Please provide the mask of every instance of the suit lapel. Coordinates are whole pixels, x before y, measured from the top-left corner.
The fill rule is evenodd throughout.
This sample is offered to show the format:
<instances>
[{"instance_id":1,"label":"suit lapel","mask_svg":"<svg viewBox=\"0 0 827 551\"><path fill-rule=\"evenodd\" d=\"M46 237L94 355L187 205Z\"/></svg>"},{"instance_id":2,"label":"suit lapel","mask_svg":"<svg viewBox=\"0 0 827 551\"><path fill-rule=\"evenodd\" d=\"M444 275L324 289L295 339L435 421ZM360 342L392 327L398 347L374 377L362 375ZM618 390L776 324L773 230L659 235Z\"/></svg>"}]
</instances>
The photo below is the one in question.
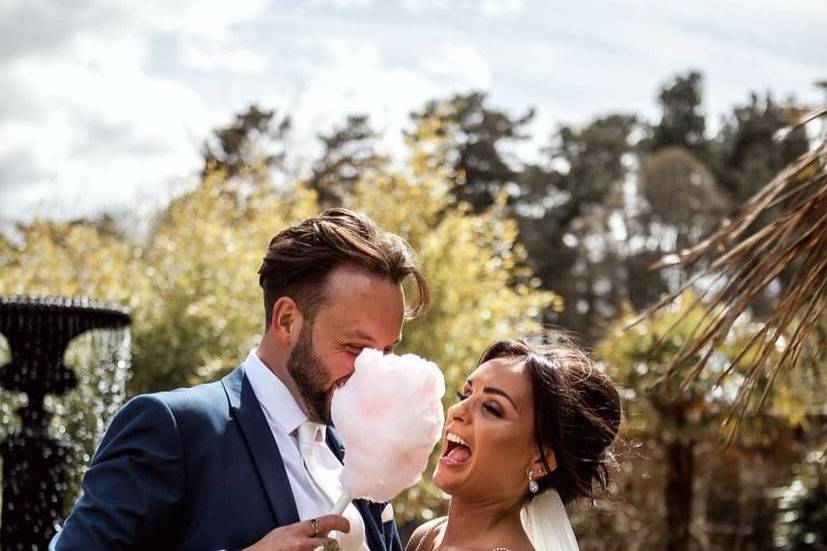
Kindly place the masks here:
<instances>
[{"instance_id":1,"label":"suit lapel","mask_svg":"<svg viewBox=\"0 0 827 551\"><path fill-rule=\"evenodd\" d=\"M357 499L352 502L362 517L364 522L367 541L368 545L371 550L383 550L385 547L381 523L381 520L377 521L377 517L371 510L369 502L361 499ZM328 428L326 441L328 445L338 459L343 463L345 450L333 429Z\"/></svg>"},{"instance_id":2,"label":"suit lapel","mask_svg":"<svg viewBox=\"0 0 827 551\"><path fill-rule=\"evenodd\" d=\"M287 474L278 447L259 403L246 376L242 365L221 380L227 395L232 413L239 425L253 459L259 476L277 522L281 526L299 522L299 517Z\"/></svg>"}]
</instances>

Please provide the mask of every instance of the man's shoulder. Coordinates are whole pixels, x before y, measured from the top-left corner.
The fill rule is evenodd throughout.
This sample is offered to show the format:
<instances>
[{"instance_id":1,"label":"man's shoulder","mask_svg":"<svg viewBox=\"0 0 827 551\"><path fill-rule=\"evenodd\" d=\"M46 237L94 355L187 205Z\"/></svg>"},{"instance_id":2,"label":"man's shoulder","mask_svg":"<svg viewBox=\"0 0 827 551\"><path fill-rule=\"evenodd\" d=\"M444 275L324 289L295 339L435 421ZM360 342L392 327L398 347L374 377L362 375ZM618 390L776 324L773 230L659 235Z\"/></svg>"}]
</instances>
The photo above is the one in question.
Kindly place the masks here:
<instances>
[{"instance_id":1,"label":"man's shoulder","mask_svg":"<svg viewBox=\"0 0 827 551\"><path fill-rule=\"evenodd\" d=\"M201 384L195 386L139 395L130 401L136 405L140 403L147 407L151 404L164 405L176 419L205 418L218 416L225 417L229 414L229 404L226 390L221 379Z\"/></svg>"}]
</instances>

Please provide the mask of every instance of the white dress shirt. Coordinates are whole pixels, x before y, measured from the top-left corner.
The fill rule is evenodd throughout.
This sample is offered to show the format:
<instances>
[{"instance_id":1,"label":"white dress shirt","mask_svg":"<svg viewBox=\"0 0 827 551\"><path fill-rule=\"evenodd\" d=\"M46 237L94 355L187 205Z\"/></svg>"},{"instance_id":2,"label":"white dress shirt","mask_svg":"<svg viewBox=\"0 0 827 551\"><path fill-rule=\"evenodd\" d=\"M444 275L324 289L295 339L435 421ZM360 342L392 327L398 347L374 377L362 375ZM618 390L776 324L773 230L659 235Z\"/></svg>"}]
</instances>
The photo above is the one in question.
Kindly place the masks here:
<instances>
[{"instance_id":1,"label":"white dress shirt","mask_svg":"<svg viewBox=\"0 0 827 551\"><path fill-rule=\"evenodd\" d=\"M300 427L308 418L283 382L263 363L253 349L245 360L244 369L253 391L261 407L279 449L293 494L300 520L306 520L330 514L333 504L322 489L316 484L305 466L300 452L298 435ZM319 465L337 478L342 469L342 465L332 452L318 456ZM361 529L362 550L367 550L364 526L360 521L356 527L352 521L350 530ZM345 516L355 515L361 521L358 512L351 503ZM324 431L318 431L316 439L324 439Z\"/></svg>"},{"instance_id":2,"label":"white dress shirt","mask_svg":"<svg viewBox=\"0 0 827 551\"><path fill-rule=\"evenodd\" d=\"M300 520L307 520L329 514L330 507L325 496L315 485L303 464L298 445L298 429L307 417L283 382L263 363L253 349L245 360L244 367L245 373L266 418L281 455L295 501Z\"/></svg>"}]
</instances>

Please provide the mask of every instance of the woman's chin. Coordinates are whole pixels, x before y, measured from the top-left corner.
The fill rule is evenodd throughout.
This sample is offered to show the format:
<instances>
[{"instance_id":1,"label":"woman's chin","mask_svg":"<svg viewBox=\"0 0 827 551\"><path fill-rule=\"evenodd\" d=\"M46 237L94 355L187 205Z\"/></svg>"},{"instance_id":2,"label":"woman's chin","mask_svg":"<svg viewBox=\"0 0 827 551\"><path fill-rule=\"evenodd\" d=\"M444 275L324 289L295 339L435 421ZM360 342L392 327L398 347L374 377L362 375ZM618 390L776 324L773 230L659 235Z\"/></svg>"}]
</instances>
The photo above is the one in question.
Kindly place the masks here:
<instances>
[{"instance_id":1,"label":"woman's chin","mask_svg":"<svg viewBox=\"0 0 827 551\"><path fill-rule=\"evenodd\" d=\"M441 465L437 465L432 479L436 486L440 488L444 492L450 495L454 495L455 491L463 484L463 481L468 477L462 476L453 469L447 468Z\"/></svg>"},{"instance_id":2,"label":"woman's chin","mask_svg":"<svg viewBox=\"0 0 827 551\"><path fill-rule=\"evenodd\" d=\"M444 471L444 470L441 466L437 465L433 475L432 479L435 485L445 492L450 494L450 480L452 477L448 476Z\"/></svg>"}]
</instances>

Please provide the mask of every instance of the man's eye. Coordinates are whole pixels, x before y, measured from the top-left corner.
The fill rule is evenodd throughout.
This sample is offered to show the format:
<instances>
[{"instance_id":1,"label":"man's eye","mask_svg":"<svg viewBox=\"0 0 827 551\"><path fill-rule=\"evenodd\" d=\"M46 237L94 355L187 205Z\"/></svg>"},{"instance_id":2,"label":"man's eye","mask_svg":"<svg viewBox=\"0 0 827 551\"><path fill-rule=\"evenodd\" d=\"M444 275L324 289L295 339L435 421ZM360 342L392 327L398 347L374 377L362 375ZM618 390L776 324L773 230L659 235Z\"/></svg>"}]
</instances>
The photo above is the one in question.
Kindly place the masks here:
<instances>
[{"instance_id":1,"label":"man's eye","mask_svg":"<svg viewBox=\"0 0 827 551\"><path fill-rule=\"evenodd\" d=\"M466 399L468 397L466 396L460 392L457 392L456 395L457 401L462 401Z\"/></svg>"}]
</instances>

